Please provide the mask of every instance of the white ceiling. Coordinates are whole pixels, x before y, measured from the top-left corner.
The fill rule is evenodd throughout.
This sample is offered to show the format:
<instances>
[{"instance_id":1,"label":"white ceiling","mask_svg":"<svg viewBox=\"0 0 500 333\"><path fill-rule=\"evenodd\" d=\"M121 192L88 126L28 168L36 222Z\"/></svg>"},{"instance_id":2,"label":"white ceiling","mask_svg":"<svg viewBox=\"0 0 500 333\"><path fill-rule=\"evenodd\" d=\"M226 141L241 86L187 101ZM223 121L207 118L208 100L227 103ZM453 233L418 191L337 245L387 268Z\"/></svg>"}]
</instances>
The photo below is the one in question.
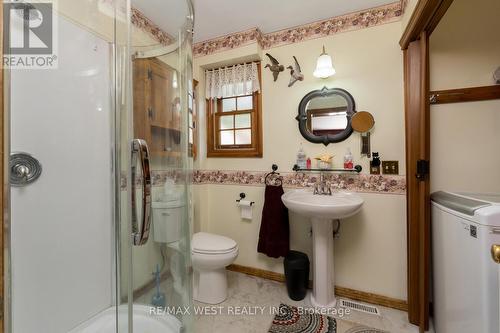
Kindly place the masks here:
<instances>
[{"instance_id":1,"label":"white ceiling","mask_svg":"<svg viewBox=\"0 0 500 333\"><path fill-rule=\"evenodd\" d=\"M195 0L195 33L194 37L195 43L232 33L242 31L256 27L260 28L262 32L267 33L328 18L395 2L395 0L250 0Z\"/></svg>"},{"instance_id":2,"label":"white ceiling","mask_svg":"<svg viewBox=\"0 0 500 333\"><path fill-rule=\"evenodd\" d=\"M267 33L300 25L394 2L396 0L193 0L195 9L195 33L194 38L195 42L203 41L217 37L258 27L262 32ZM179 29L183 26L188 12L187 0L132 0L132 5L143 13L163 30L171 35L176 37Z\"/></svg>"},{"instance_id":3,"label":"white ceiling","mask_svg":"<svg viewBox=\"0 0 500 333\"><path fill-rule=\"evenodd\" d=\"M189 9L186 0L131 0L132 6L140 11L163 30L175 38L176 38L179 30L184 24L189 13Z\"/></svg>"}]
</instances>

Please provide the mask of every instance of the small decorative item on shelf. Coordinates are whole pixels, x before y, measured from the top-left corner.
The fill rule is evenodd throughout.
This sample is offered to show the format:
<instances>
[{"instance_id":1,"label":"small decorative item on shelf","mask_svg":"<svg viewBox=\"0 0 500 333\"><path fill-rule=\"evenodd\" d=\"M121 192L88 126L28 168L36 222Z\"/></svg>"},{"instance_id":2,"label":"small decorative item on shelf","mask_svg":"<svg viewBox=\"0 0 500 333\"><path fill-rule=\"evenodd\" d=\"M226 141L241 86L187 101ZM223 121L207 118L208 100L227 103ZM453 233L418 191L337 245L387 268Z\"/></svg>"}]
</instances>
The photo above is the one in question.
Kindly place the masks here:
<instances>
[{"instance_id":1,"label":"small decorative item on shelf","mask_svg":"<svg viewBox=\"0 0 500 333\"><path fill-rule=\"evenodd\" d=\"M380 164L381 164L378 152L373 152L372 155L373 158L371 162L370 160L370 174L380 174Z\"/></svg>"},{"instance_id":2,"label":"small decorative item on shelf","mask_svg":"<svg viewBox=\"0 0 500 333\"><path fill-rule=\"evenodd\" d=\"M330 169L332 166L332 161L333 155L326 153L323 154L315 158L318 162L318 168L321 169Z\"/></svg>"}]
</instances>

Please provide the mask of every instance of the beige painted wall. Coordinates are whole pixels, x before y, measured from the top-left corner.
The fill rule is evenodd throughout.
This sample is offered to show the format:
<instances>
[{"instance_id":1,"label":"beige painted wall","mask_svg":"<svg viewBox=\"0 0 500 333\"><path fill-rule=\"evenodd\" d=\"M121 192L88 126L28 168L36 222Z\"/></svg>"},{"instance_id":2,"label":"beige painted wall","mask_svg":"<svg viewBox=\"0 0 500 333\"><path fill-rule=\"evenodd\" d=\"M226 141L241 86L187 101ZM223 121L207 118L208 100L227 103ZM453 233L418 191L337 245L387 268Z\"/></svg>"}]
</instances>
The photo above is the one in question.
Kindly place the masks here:
<instances>
[{"instance_id":1,"label":"beige painted wall","mask_svg":"<svg viewBox=\"0 0 500 333\"><path fill-rule=\"evenodd\" d=\"M353 95L358 110L370 111L377 121L372 134L372 147L374 151L379 151L383 159L400 160L400 170L404 170L404 129L402 55L398 43L401 33L401 21L380 26L275 48L262 52L255 44L241 48L195 59L194 70L195 76L200 82L200 94L204 92L204 69L223 64L236 63L242 59L261 59L267 64L267 58L262 54L267 51L285 65L291 64L293 54L298 58L306 79L287 88L289 77L288 71L281 74L277 82L273 82L271 73L264 68L262 82L263 102L264 158L239 159L231 158L206 158L204 111L200 112L200 157L196 163L197 167L204 169L247 170L269 170L273 163L279 164L280 171L291 171L301 142L307 154L313 157L326 151L335 154L334 165L340 167L347 147L351 147L356 162L368 170L368 159L359 157L360 143L359 135L354 134L346 141L325 147L306 142L301 136L295 118L299 102L306 93L324 86L344 88ZM342 226L341 235L335 245L335 275L337 285L375 293L400 299L406 299L406 240L405 195L362 194L365 204L362 213L345 221ZM271 259L256 252L264 192L264 187L217 185L197 185L195 189L195 229L221 234L235 239L241 248L236 264L282 272L282 260ZM291 222L291 248L311 253L310 223L295 214L290 214ZM337 73L333 78L325 80L313 78L312 73L323 44L333 57ZM240 192L246 192L248 198L256 202L253 221L249 222L241 220L235 202Z\"/></svg>"},{"instance_id":2,"label":"beige painted wall","mask_svg":"<svg viewBox=\"0 0 500 333\"><path fill-rule=\"evenodd\" d=\"M500 192L500 156L497 151L500 140L500 100L486 101L431 106L431 190L443 190L481 192ZM431 90L449 89L489 85L493 84L492 74L500 65L500 22L497 17L500 12L500 1L496 0L455 0L430 38L430 46Z\"/></svg>"},{"instance_id":3,"label":"beige painted wall","mask_svg":"<svg viewBox=\"0 0 500 333\"><path fill-rule=\"evenodd\" d=\"M417 5L419 0L407 0L407 2L403 16L401 22L402 30L404 31Z\"/></svg>"}]
</instances>

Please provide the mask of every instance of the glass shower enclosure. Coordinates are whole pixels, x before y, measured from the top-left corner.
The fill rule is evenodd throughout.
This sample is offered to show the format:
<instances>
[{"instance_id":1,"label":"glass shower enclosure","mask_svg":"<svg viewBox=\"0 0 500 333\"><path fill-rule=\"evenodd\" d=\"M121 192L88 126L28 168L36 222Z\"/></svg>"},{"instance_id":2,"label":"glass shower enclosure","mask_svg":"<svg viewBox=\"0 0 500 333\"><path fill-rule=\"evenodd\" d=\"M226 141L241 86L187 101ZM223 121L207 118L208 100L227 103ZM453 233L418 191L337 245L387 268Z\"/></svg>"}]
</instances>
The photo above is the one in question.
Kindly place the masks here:
<instances>
[{"instance_id":1,"label":"glass shower enclosure","mask_svg":"<svg viewBox=\"0 0 500 333\"><path fill-rule=\"evenodd\" d=\"M191 0L108 0L4 1L4 89L8 125L6 150L10 157L5 171L9 176L9 211L5 226L5 333L121 332L192 332L191 314L178 310L190 306L192 297L190 252L191 216L190 184L192 165L189 149L188 126L192 92L191 60L193 13Z\"/></svg>"}]
</instances>

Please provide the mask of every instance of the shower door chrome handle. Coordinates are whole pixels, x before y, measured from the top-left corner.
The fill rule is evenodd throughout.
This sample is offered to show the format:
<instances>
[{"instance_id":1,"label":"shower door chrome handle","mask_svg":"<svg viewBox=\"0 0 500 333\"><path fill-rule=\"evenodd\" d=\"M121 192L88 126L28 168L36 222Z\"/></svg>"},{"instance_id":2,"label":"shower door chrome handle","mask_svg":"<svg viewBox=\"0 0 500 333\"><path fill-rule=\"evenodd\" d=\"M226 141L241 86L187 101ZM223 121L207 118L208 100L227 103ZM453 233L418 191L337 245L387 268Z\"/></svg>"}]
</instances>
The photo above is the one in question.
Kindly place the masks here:
<instances>
[{"instance_id":1,"label":"shower door chrome handle","mask_svg":"<svg viewBox=\"0 0 500 333\"><path fill-rule=\"evenodd\" d=\"M131 145L131 194L132 216L132 240L134 245L138 246L143 245L148 241L151 223L151 209L152 201L151 196L152 192L151 185L151 178L149 158L149 150L146 141L139 139L133 139ZM142 222L140 226L138 224L136 189L137 181L137 164L139 161L141 165L142 187L142 198L141 202L142 210Z\"/></svg>"},{"instance_id":2,"label":"shower door chrome handle","mask_svg":"<svg viewBox=\"0 0 500 333\"><path fill-rule=\"evenodd\" d=\"M495 245L497 244L493 245L492 244L491 250L491 254L492 258L495 263L500 264L500 245Z\"/></svg>"}]
</instances>

